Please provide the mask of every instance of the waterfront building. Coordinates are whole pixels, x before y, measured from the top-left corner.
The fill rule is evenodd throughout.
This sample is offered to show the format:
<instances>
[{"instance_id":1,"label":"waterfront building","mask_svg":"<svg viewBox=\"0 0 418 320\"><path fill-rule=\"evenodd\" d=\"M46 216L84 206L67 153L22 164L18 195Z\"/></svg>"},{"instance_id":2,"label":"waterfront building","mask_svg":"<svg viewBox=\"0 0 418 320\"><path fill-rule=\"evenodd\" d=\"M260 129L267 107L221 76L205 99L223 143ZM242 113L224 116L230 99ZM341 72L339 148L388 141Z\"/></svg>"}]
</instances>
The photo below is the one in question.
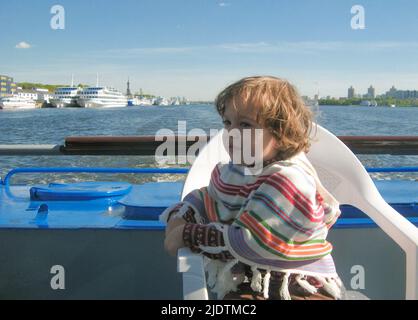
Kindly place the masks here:
<instances>
[{"instance_id":1,"label":"waterfront building","mask_svg":"<svg viewBox=\"0 0 418 320\"><path fill-rule=\"evenodd\" d=\"M368 89L367 96L369 98L374 99L376 96L375 92L375 88L371 85Z\"/></svg>"},{"instance_id":2,"label":"waterfront building","mask_svg":"<svg viewBox=\"0 0 418 320\"><path fill-rule=\"evenodd\" d=\"M53 94L49 92L50 91L46 89L36 88L35 91L37 94L37 100L40 101L44 101L49 103L53 98L54 96Z\"/></svg>"},{"instance_id":3,"label":"waterfront building","mask_svg":"<svg viewBox=\"0 0 418 320\"><path fill-rule=\"evenodd\" d=\"M15 95L20 98L25 99L36 101L38 100L38 92L31 90L18 90Z\"/></svg>"},{"instance_id":4,"label":"waterfront building","mask_svg":"<svg viewBox=\"0 0 418 320\"><path fill-rule=\"evenodd\" d=\"M0 98L12 95L15 93L17 88L12 77L7 76L3 75L0 75Z\"/></svg>"},{"instance_id":5,"label":"waterfront building","mask_svg":"<svg viewBox=\"0 0 418 320\"><path fill-rule=\"evenodd\" d=\"M350 86L349 90L348 88L348 99L356 98L355 97L355 88L354 90L353 86Z\"/></svg>"},{"instance_id":6,"label":"waterfront building","mask_svg":"<svg viewBox=\"0 0 418 320\"><path fill-rule=\"evenodd\" d=\"M386 97L390 97L395 98L397 90L393 85L390 90L386 92Z\"/></svg>"},{"instance_id":7,"label":"waterfront building","mask_svg":"<svg viewBox=\"0 0 418 320\"><path fill-rule=\"evenodd\" d=\"M388 91L385 93L385 97L389 98L400 99L417 99L418 97L418 91L416 90L397 90L393 85L392 88Z\"/></svg>"}]
</instances>

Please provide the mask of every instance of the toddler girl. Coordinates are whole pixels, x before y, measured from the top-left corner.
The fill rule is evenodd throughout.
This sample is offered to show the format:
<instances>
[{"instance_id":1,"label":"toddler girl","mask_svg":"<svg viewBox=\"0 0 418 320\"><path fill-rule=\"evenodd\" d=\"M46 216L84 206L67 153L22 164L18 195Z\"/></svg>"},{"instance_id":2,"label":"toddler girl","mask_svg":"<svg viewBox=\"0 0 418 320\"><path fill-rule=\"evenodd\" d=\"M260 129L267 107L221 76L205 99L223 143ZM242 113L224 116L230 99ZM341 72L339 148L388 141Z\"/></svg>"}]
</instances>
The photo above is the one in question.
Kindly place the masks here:
<instances>
[{"instance_id":1,"label":"toddler girl","mask_svg":"<svg viewBox=\"0 0 418 320\"><path fill-rule=\"evenodd\" d=\"M285 80L270 76L245 78L229 86L220 93L216 100L216 108L222 118L226 132L237 130L242 133L248 129L253 142L256 129L262 129L262 171L250 176L245 169L253 167L256 163L244 163L242 155L245 143L230 144L228 148L231 158L231 163L217 165L212 173L209 186L191 192L183 200L164 211L160 220L167 222L165 245L167 251L175 256L178 249L185 246L205 257L205 268L208 274L208 285L219 299L341 299L343 295L343 286L336 272L331 254L332 246L326 239L329 229L340 215L339 204L335 199L321 184L315 170L305 155L310 145L309 136L312 126L312 113L305 105L294 87ZM254 142L250 149L254 152Z\"/></svg>"}]
</instances>

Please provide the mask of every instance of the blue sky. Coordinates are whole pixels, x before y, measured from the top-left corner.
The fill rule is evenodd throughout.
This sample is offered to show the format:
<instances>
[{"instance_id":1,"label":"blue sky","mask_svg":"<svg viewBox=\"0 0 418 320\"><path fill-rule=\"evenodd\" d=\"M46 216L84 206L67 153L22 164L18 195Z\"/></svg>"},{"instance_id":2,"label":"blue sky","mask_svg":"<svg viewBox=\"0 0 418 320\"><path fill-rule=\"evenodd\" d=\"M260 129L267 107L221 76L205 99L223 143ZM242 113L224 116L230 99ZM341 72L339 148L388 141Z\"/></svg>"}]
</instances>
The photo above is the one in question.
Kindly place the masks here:
<instances>
[{"instance_id":1,"label":"blue sky","mask_svg":"<svg viewBox=\"0 0 418 320\"><path fill-rule=\"evenodd\" d=\"M96 72L100 75L101 84L114 86L122 90L126 89L126 79L130 77L134 92L142 88L147 92L168 96L180 95L193 99L210 100L229 83L247 75L266 74L284 77L296 85L301 93L312 96L318 89L321 95L345 96L350 84L363 94L372 83L380 94L393 85L401 89L418 89L418 0L372 0L368 1L324 0L293 1L289 0L126 0L113 1L109 0L18 0L10 1L0 0L0 73L12 76L18 81L29 81L47 83L69 83L73 72L76 83L95 84ZM51 30L51 6L59 4L65 8L65 30ZM366 30L351 29L351 7L357 4L364 6ZM27 48L15 48L21 42L27 43Z\"/></svg>"}]
</instances>

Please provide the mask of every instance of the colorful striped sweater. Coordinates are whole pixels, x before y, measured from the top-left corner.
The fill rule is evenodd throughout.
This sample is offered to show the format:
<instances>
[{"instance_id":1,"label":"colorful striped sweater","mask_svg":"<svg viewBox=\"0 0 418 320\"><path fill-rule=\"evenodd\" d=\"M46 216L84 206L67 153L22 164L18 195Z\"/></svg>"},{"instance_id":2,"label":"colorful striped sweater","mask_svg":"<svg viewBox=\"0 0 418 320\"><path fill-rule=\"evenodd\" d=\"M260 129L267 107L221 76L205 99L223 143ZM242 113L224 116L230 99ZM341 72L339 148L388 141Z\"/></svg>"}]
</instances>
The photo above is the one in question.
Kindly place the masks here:
<instances>
[{"instance_id":1,"label":"colorful striped sweater","mask_svg":"<svg viewBox=\"0 0 418 320\"><path fill-rule=\"evenodd\" d=\"M232 267L240 262L251 267L253 272L252 286L255 291L265 290L271 271L284 273L288 276L292 274L314 277L324 285L338 299L341 285L331 256L332 246L326 239L329 229L340 215L339 204L322 185L313 167L303 152L285 161L276 161L265 166L259 175L246 175L243 166L219 163L213 170L209 186L194 191L188 194L182 202L167 209L163 215L166 219L174 214L182 217L188 222L184 229L183 237L186 245L208 257L208 270L212 268L212 284L219 297L234 289L244 279L235 279L231 272ZM290 294L283 288L283 298L288 298ZM259 269L267 272L263 281ZM307 288L313 292L315 288Z\"/></svg>"}]
</instances>

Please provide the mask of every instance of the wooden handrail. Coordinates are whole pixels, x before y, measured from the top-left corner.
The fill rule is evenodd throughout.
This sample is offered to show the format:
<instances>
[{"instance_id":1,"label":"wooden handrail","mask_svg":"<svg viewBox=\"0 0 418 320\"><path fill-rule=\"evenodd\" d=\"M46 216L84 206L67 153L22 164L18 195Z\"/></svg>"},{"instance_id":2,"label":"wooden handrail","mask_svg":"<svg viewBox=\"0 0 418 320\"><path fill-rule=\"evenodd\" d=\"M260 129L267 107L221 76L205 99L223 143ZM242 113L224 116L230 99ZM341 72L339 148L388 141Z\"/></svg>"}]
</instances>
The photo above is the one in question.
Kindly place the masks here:
<instances>
[{"instance_id":1,"label":"wooden handrail","mask_svg":"<svg viewBox=\"0 0 418 320\"><path fill-rule=\"evenodd\" d=\"M203 139L209 140L209 136L201 136L192 138L184 136L179 136L157 140L154 136L84 136L74 137L66 137L64 145L0 145L0 155L5 155L9 156L18 155L128 155L151 156L155 155L156 149L164 142L175 144L176 155L184 155L190 146ZM402 155L418 155L418 136L338 136L355 154L379 154ZM179 148L179 141L186 147Z\"/></svg>"},{"instance_id":2,"label":"wooden handrail","mask_svg":"<svg viewBox=\"0 0 418 320\"><path fill-rule=\"evenodd\" d=\"M209 136L203 136L192 138L187 138L186 136L166 137L157 140L155 136L122 136L112 137L95 136L91 137L67 137L65 140L65 144L62 149L62 153L74 155L76 154L91 155L139 155L148 156L155 155L156 150L162 143L166 142L170 144L175 143L176 156L177 155L186 155L188 148L201 139L205 139L209 142ZM186 147L185 150L179 150L179 141L183 141ZM185 151L186 153L184 154L180 151Z\"/></svg>"},{"instance_id":3,"label":"wooden handrail","mask_svg":"<svg viewBox=\"0 0 418 320\"><path fill-rule=\"evenodd\" d=\"M156 141L155 136L124 136L112 137L94 136L90 137L87 136L83 137L67 137L65 140L65 145L62 151L66 154L81 154L90 155L99 154L150 155L154 155L157 147L161 145L162 141ZM338 138L344 142L355 154L381 154L404 155L418 155L418 136L339 136ZM177 151L178 141L186 142L186 149L201 139L209 140L209 136L202 136L192 139L185 136L178 136L170 138L165 137L164 141L168 141L176 144Z\"/></svg>"},{"instance_id":4,"label":"wooden handrail","mask_svg":"<svg viewBox=\"0 0 418 320\"><path fill-rule=\"evenodd\" d=\"M356 154L379 154L402 155L418 155L418 136L337 136L343 142Z\"/></svg>"}]
</instances>

